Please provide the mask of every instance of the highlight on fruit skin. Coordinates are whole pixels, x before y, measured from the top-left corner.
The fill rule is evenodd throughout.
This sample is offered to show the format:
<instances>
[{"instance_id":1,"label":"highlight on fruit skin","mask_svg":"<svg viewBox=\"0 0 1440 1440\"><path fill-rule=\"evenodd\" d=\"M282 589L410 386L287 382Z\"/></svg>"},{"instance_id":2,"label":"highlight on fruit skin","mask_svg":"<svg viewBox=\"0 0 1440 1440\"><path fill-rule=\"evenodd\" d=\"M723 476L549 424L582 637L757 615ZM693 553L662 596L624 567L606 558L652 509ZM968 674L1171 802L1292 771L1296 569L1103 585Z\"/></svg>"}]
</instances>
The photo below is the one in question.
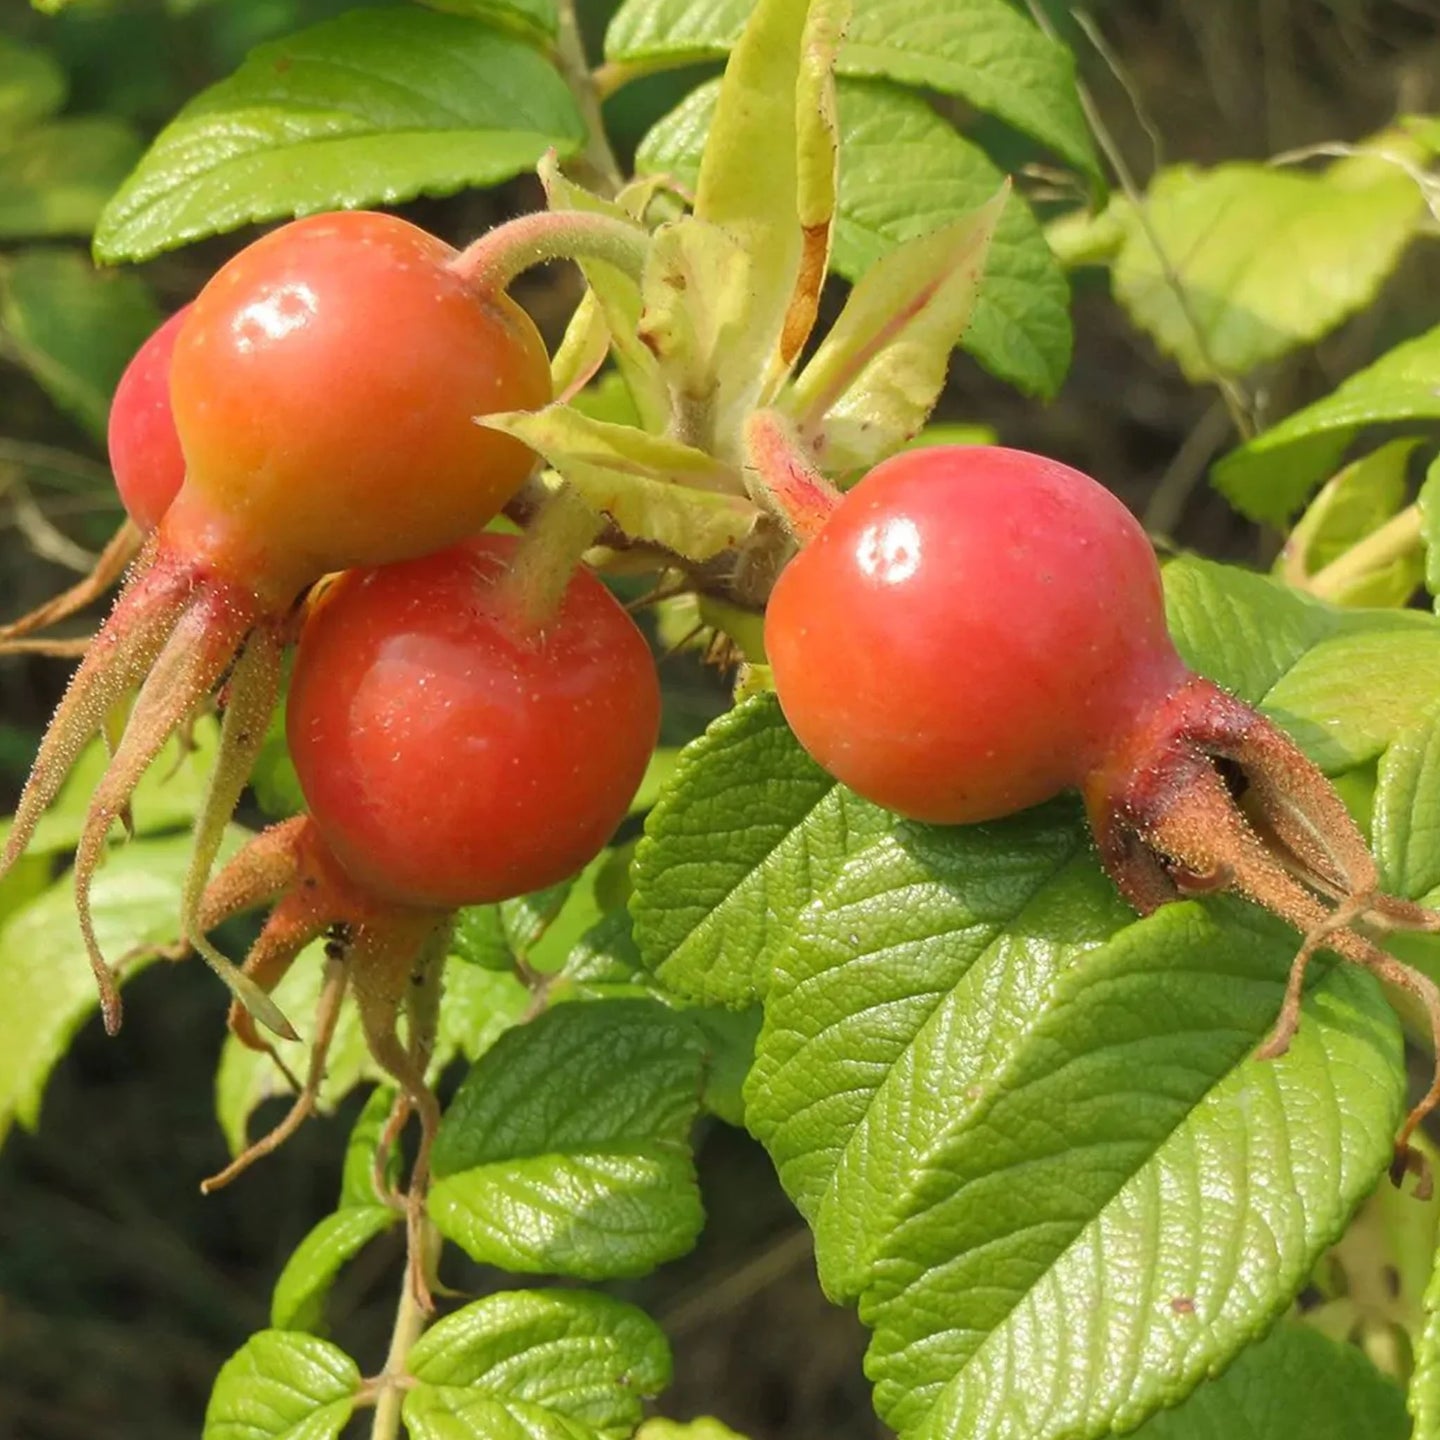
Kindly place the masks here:
<instances>
[{"instance_id":1,"label":"highlight on fruit skin","mask_svg":"<svg viewBox=\"0 0 1440 1440\"><path fill-rule=\"evenodd\" d=\"M226 822L248 777L277 689L288 615L309 585L330 571L418 556L480 530L526 479L535 457L520 443L475 424L477 414L541 406L550 399L548 356L534 325L505 294L478 291L453 272L454 249L404 220L372 212L343 212L282 225L238 253L204 287L175 333L169 396L187 473L62 699L41 744L0 862L0 874L17 860L76 759L126 693L139 686L125 729L87 815L73 871L81 928L109 1031L120 1023L120 997L90 921L89 887L111 829L144 770L229 671L222 741L184 890L181 930L260 1019L283 1035L294 1032L269 1000L196 935L195 911Z\"/></svg>"},{"instance_id":2,"label":"highlight on fruit skin","mask_svg":"<svg viewBox=\"0 0 1440 1440\"><path fill-rule=\"evenodd\" d=\"M936 823L976 823L1028 807L1067 789L1081 792L1102 865L1125 897L1142 915L1185 896L1232 890L1289 922L1302 936L1276 1024L1258 1054L1282 1054L1299 1024L1303 982L1312 956L1326 948L1416 996L1426 1008L1440 1055L1440 992L1426 976L1389 956L1359 927L1440 930L1440 914L1382 892L1378 869L1359 830L1328 780L1279 726L1183 664L1166 630L1159 568L1143 529L1116 498L1086 475L1045 457L999 447L957 446L905 452L877 466L836 504L828 520L782 571L768 604L764 639L779 702L798 739L821 765L861 795L904 816ZM1397 1165L1418 1167L1408 1137L1440 1100L1439 1058L1432 1083L1397 1134Z\"/></svg>"},{"instance_id":3,"label":"highlight on fruit skin","mask_svg":"<svg viewBox=\"0 0 1440 1440\"><path fill-rule=\"evenodd\" d=\"M660 690L648 645L628 614L588 570L574 572L551 613L533 620L511 563L525 541L487 534L426 558L345 574L329 586L307 617L297 650L286 715L291 754L311 813L261 832L213 878L199 908L198 927L207 931L233 915L266 903L272 908L243 966L248 979L268 994L311 941L326 938L326 975L312 1040L310 1070L287 1117L204 1187L222 1186L281 1143L315 1108L330 1039L346 992L353 994L370 1054L401 1088L401 1102L386 1133L392 1143L410 1112L420 1117L421 1139L404 1204L416 1228L440 1109L428 1084L440 978L455 909L502 899L567 880L598 854L624 817L653 751L659 725ZM233 1004L229 1024L241 1043L275 1055L244 1008Z\"/></svg>"}]
</instances>

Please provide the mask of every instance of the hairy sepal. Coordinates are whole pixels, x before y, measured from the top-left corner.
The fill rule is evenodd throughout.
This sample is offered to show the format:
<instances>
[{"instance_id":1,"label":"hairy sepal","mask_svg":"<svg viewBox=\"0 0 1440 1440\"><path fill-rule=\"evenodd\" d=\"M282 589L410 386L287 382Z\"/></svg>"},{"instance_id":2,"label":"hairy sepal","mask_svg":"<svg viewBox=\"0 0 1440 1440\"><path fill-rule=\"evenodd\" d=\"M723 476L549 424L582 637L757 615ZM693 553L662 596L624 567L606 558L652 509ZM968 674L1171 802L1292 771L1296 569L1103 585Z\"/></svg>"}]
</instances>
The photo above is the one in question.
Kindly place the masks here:
<instances>
[{"instance_id":1,"label":"hairy sepal","mask_svg":"<svg viewBox=\"0 0 1440 1440\"><path fill-rule=\"evenodd\" d=\"M539 452L591 506L609 515L632 538L657 544L695 562L707 560L742 541L753 528L760 511L738 491L740 480L735 473L699 449L629 427L595 420L566 405L558 404L537 412L517 412L485 417L483 423L519 439Z\"/></svg>"},{"instance_id":2,"label":"hairy sepal","mask_svg":"<svg viewBox=\"0 0 1440 1440\"><path fill-rule=\"evenodd\" d=\"M645 284L642 332L667 372L683 438L733 460L744 415L774 395L811 330L828 259L836 190L837 128L833 92L833 67L849 4L840 0L760 0L726 66L698 177L694 215L671 226Z\"/></svg>"},{"instance_id":3,"label":"hairy sepal","mask_svg":"<svg viewBox=\"0 0 1440 1440\"><path fill-rule=\"evenodd\" d=\"M857 284L837 322L780 402L823 467L832 471L871 467L920 430L935 406L945 382L950 354L967 329L996 226L1009 196L1008 182L990 201L968 216L903 244L875 264Z\"/></svg>"},{"instance_id":4,"label":"hairy sepal","mask_svg":"<svg viewBox=\"0 0 1440 1440\"><path fill-rule=\"evenodd\" d=\"M629 276L604 262L580 260L580 266L607 333L615 361L636 404L644 429L657 432L665 430L670 416L670 402L656 357L639 338L639 325L643 302L639 285ZM551 211L577 211L602 214L621 220L639 220L650 187L643 182L628 186L614 202L593 193L562 175L553 150L537 168Z\"/></svg>"}]
</instances>

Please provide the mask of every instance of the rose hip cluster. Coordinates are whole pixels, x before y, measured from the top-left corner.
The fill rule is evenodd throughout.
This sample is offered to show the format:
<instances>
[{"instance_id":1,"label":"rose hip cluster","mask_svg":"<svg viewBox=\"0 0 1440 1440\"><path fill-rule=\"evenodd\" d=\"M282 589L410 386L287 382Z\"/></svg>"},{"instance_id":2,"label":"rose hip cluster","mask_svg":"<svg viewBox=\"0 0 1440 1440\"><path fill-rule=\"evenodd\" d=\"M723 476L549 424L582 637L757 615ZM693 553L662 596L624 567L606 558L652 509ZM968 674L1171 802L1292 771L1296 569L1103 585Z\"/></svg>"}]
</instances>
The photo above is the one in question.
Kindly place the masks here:
<instances>
[{"instance_id":1,"label":"rose hip cluster","mask_svg":"<svg viewBox=\"0 0 1440 1440\"><path fill-rule=\"evenodd\" d=\"M548 355L531 321L504 293L476 282L442 241L391 215L351 211L286 224L238 253L135 357L116 394L108 439L125 508L148 538L111 615L89 648L41 743L1 864L15 862L74 761L128 691L139 689L88 812L74 867L79 918L110 1029L119 1023L119 996L90 919L89 887L111 831L145 768L222 684L222 743L182 900L181 933L232 985L232 1026L246 1043L266 1049L253 1020L293 1035L268 995L302 945L327 935L333 973L312 1049L312 1074L290 1123L311 1105L324 1062L323 1034L347 986L355 996L370 1049L423 1119L427 1146L438 1116L425 1080L435 986L429 986L455 908L516 895L566 879L598 853L624 815L656 741L660 695L647 644L624 609L582 568L539 610L510 562L525 542L481 533L527 478L536 457L523 445L476 422L484 414L541 407L552 399ZM310 813L258 835L210 882L210 869L275 704L283 650L297 634L287 735ZM275 907L241 973L205 937L227 915L268 901Z\"/></svg>"}]
</instances>

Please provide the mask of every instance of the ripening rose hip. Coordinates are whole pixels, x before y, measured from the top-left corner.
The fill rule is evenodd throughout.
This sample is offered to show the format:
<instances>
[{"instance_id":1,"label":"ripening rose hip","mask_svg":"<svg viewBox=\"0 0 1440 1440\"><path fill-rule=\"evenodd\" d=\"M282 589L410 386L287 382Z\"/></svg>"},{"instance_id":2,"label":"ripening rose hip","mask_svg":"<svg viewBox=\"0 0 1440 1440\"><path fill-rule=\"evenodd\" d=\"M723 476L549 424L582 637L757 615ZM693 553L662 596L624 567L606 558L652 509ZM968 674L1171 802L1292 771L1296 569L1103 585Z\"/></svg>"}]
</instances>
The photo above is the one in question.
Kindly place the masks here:
<instances>
[{"instance_id":1,"label":"ripening rose hip","mask_svg":"<svg viewBox=\"0 0 1440 1440\"><path fill-rule=\"evenodd\" d=\"M1143 530L1115 497L1087 476L1045 457L997 447L944 447L903 453L877 466L839 501L814 538L781 572L766 610L765 643L780 704L798 739L822 766L861 795L914 820L968 824L994 819L1072 789L1081 791L1103 865L1127 899L1143 914L1184 895L1233 889L1291 922L1306 938L1291 970L1284 1007L1261 1054L1279 1054L1296 1030L1305 967L1318 948L1330 949L1420 996L1440 1043L1440 991L1350 927L1356 919L1435 930L1440 916L1381 892L1376 864L1334 788L1281 729L1182 663L1167 633L1158 565ZM1400 1153L1419 1119L1440 1101L1439 1067L1433 1084L1399 1133Z\"/></svg>"},{"instance_id":2,"label":"ripening rose hip","mask_svg":"<svg viewBox=\"0 0 1440 1440\"><path fill-rule=\"evenodd\" d=\"M222 748L182 905L182 929L232 985L242 984L193 930L194 913L208 868L260 742L278 683L283 624L303 590L329 571L419 556L479 531L523 482L535 457L526 447L475 422L487 412L540 407L551 398L547 353L532 323L502 292L478 288L455 269L456 251L411 224L381 213L353 212L317 216L280 227L244 249L210 279L177 329L170 365L170 400L186 476L51 722L24 791L0 867L17 859L75 759L123 694L141 685L126 728L91 804L74 866L79 918L110 1029L118 1023L119 1000L91 924L87 892L108 833L145 768L226 671L230 671Z\"/></svg>"},{"instance_id":3,"label":"ripening rose hip","mask_svg":"<svg viewBox=\"0 0 1440 1440\"><path fill-rule=\"evenodd\" d=\"M501 579L518 543L511 537L487 535L421 560L346 574L325 591L301 633L287 706L287 739L311 813L341 864L373 892L402 903L449 908L508 898L565 880L594 858L623 818L654 748L659 718L658 683L648 645L627 613L587 569L575 572L555 613L533 634L515 620Z\"/></svg>"},{"instance_id":4,"label":"ripening rose hip","mask_svg":"<svg viewBox=\"0 0 1440 1440\"><path fill-rule=\"evenodd\" d=\"M970 824L1013 812L1081 783L1134 714L1180 686L1186 674L1165 629L1158 570L1145 532L1112 494L1057 462L998 447L906 452L876 468L852 490L821 532L781 573L767 609L766 646L782 706L799 739L822 765L860 794L915 819Z\"/></svg>"},{"instance_id":5,"label":"ripening rose hip","mask_svg":"<svg viewBox=\"0 0 1440 1440\"><path fill-rule=\"evenodd\" d=\"M487 534L422 559L346 573L329 586L305 618L287 702L287 738L310 813L261 832L214 878L200 911L203 929L260 902L274 905L244 967L248 979L268 993L306 944L330 936L329 994L353 989L369 1048L421 1114L424 1144L412 1175L411 1197L423 1190L424 1161L439 1115L425 1076L435 986L454 909L523 894L568 879L598 854L626 814L657 740L661 696L648 644L629 616L590 571L574 572L554 609L538 625L519 601L510 565L519 541ZM228 1181L304 1117L324 1066L321 1053L314 1079L283 1126L241 1157L211 1185ZM249 1015L232 1005L231 1025L241 1042L266 1050ZM397 1039L397 1018L408 1009L407 1043Z\"/></svg>"},{"instance_id":6,"label":"ripening rose hip","mask_svg":"<svg viewBox=\"0 0 1440 1440\"><path fill-rule=\"evenodd\" d=\"M166 320L144 343L124 371L112 399L107 428L107 451L119 494L131 521L145 534L155 529L179 490L185 477L185 462L170 403L170 369L176 339L191 309L187 305Z\"/></svg>"}]
</instances>

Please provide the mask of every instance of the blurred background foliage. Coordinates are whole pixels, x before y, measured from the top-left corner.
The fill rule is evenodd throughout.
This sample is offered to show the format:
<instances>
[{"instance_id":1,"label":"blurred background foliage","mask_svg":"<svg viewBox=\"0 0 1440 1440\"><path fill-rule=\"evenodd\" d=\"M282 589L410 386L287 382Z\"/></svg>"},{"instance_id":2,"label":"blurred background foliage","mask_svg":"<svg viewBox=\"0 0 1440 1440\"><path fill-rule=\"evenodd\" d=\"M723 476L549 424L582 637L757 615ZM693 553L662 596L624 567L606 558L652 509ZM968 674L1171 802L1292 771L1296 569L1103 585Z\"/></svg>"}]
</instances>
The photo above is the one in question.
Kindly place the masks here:
<instances>
[{"instance_id":1,"label":"blurred background foliage","mask_svg":"<svg viewBox=\"0 0 1440 1440\"><path fill-rule=\"evenodd\" d=\"M54 1077L37 1134L11 1133L0 1153L0 1435L18 1440L190 1440L221 1361L264 1320L269 1287L290 1249L330 1204L344 1138L359 1100L317 1124L233 1188L203 1200L190 1182L225 1162L210 1089L224 1021L214 987L200 968L158 966L136 982L118 1041L87 1027ZM156 131L200 88L233 69L253 45L353 7L356 0L84 0L52 18L13 0L0 11L0 76L39 46L43 81L0 91L0 618L22 613L81 574L121 518L103 455L105 398L129 355L158 318L181 305L245 237L210 240L124 273L93 274L84 241L106 197ZM1061 0L1044 0L1051 20L1070 42L1116 148L1143 187L1160 165L1260 158L1322 142L1360 140L1402 113L1440 111L1440 0L1094 0L1081 15ZM860 1364L864 1336L853 1313L828 1306L814 1283L807 1234L776 1185L764 1154L737 1131L713 1123L699 1151L710 1222L697 1252L627 1290L668 1328L679 1366L665 1409L679 1415L711 1411L758 1440L878 1436ZM1003 442L1051 453L1102 478L1168 541L1227 558L1268 564L1279 539L1241 520L1206 484L1207 465L1235 441L1228 411L1212 389L1192 387L1114 305L1103 269L1073 272L1076 352L1068 380L1053 403L1029 401L959 356L939 420L990 425ZM1440 320L1440 260L1429 246L1412 248L1377 300L1322 341L1248 377L1246 399L1259 418L1280 416L1327 391L1374 356ZM0 659L0 791L8 809L69 665L30 655ZM334 1308L343 1337L361 1362L379 1360L391 1316L395 1255L380 1245L343 1277ZM457 241L540 201L533 181L408 208L419 222ZM607 101L606 114L621 159L704 72L678 71L629 85ZM1057 190L1039 152L1003 124L937 99L1023 186L1043 215ZM689 654L664 663L670 742L695 734L721 704L720 680ZM576 299L574 276L558 271L527 277L517 292L553 342ZM580 0L581 19L597 49L613 0Z\"/></svg>"}]
</instances>

